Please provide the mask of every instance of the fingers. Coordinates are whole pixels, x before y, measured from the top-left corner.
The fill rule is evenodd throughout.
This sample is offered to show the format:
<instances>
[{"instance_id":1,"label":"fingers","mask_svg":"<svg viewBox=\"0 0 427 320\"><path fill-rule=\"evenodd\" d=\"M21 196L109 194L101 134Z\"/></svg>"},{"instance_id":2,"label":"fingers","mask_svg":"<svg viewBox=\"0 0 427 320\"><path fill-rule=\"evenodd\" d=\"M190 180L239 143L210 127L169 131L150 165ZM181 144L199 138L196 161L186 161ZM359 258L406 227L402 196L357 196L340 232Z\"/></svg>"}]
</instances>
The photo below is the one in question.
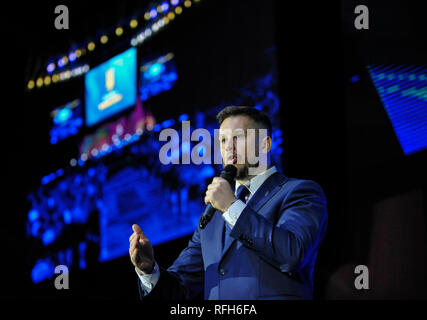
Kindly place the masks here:
<instances>
[{"instance_id":1,"label":"fingers","mask_svg":"<svg viewBox=\"0 0 427 320\"><path fill-rule=\"evenodd\" d=\"M132 227L133 231L137 234L141 234L142 233L142 229L136 224L133 224Z\"/></svg>"},{"instance_id":2,"label":"fingers","mask_svg":"<svg viewBox=\"0 0 427 320\"><path fill-rule=\"evenodd\" d=\"M132 228L134 232L135 233L142 239L147 239L147 238L140 227L136 224L134 224L133 223Z\"/></svg>"},{"instance_id":3,"label":"fingers","mask_svg":"<svg viewBox=\"0 0 427 320\"><path fill-rule=\"evenodd\" d=\"M211 190L207 190L205 194L205 196L204 200L205 204L211 203L212 198L212 194Z\"/></svg>"},{"instance_id":4,"label":"fingers","mask_svg":"<svg viewBox=\"0 0 427 320\"><path fill-rule=\"evenodd\" d=\"M220 182L225 179L222 179L224 178L219 177L214 177L212 181L212 184L215 184Z\"/></svg>"},{"instance_id":5,"label":"fingers","mask_svg":"<svg viewBox=\"0 0 427 320\"><path fill-rule=\"evenodd\" d=\"M131 259L131 260L135 260L138 253L138 237L135 237L130 244L129 248L129 252Z\"/></svg>"},{"instance_id":6,"label":"fingers","mask_svg":"<svg viewBox=\"0 0 427 320\"><path fill-rule=\"evenodd\" d=\"M130 247L129 245L130 249L132 249L137 248L139 240L139 238L140 237L136 236L130 241Z\"/></svg>"},{"instance_id":7,"label":"fingers","mask_svg":"<svg viewBox=\"0 0 427 320\"><path fill-rule=\"evenodd\" d=\"M136 238L134 237L139 237L140 239L140 236L138 234L134 233L129 237L129 241L130 243Z\"/></svg>"}]
</instances>

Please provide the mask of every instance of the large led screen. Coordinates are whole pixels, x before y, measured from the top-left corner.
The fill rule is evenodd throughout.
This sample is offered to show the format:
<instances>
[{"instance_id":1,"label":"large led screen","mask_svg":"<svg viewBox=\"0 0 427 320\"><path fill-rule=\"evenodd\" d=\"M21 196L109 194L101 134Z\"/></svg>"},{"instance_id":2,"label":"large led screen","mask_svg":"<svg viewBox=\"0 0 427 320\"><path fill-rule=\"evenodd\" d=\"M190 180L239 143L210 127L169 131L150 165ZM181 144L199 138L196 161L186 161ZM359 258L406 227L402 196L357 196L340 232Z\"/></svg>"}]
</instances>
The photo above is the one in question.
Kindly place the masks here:
<instances>
[{"instance_id":1,"label":"large led screen","mask_svg":"<svg viewBox=\"0 0 427 320\"><path fill-rule=\"evenodd\" d=\"M136 101L137 88L136 87L136 48L131 48L91 70L85 75L85 99L86 105L85 114L86 126L92 126L134 105Z\"/></svg>"}]
</instances>

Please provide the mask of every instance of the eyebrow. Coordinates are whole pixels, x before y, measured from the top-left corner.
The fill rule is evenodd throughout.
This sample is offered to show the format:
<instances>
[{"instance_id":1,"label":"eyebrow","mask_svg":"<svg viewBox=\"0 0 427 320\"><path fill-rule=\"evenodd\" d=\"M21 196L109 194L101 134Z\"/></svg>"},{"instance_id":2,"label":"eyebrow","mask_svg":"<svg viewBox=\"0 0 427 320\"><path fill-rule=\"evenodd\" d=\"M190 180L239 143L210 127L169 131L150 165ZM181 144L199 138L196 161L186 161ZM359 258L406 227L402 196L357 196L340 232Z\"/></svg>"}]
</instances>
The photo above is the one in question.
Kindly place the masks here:
<instances>
[{"instance_id":1,"label":"eyebrow","mask_svg":"<svg viewBox=\"0 0 427 320\"><path fill-rule=\"evenodd\" d=\"M235 137L245 136L247 135L241 132L233 134L232 135L233 139ZM220 139L225 138L226 136L230 136L229 135L221 134L217 137Z\"/></svg>"},{"instance_id":2,"label":"eyebrow","mask_svg":"<svg viewBox=\"0 0 427 320\"><path fill-rule=\"evenodd\" d=\"M231 132L232 137L233 136L236 136L246 134L246 131L242 129L239 129L234 132ZM230 135L229 132L225 132L227 133L219 133L219 137L228 136Z\"/></svg>"}]
</instances>

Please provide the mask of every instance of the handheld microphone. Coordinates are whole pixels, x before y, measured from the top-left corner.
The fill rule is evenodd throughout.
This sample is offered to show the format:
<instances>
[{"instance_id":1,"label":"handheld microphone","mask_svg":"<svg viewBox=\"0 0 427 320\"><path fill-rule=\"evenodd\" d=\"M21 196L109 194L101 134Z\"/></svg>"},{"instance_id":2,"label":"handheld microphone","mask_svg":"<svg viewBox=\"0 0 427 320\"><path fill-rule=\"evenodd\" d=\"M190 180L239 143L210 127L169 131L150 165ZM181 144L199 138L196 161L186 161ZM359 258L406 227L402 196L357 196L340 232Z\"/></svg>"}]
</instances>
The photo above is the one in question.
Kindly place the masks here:
<instances>
[{"instance_id":1,"label":"handheld microphone","mask_svg":"<svg viewBox=\"0 0 427 320\"><path fill-rule=\"evenodd\" d=\"M212 218L216 210L210 203L206 206L206 207L199 221L199 227L203 230ZM235 178L237 174L237 168L230 164L225 167L224 168L220 174L220 177L225 179L226 180L232 185L234 182Z\"/></svg>"}]
</instances>

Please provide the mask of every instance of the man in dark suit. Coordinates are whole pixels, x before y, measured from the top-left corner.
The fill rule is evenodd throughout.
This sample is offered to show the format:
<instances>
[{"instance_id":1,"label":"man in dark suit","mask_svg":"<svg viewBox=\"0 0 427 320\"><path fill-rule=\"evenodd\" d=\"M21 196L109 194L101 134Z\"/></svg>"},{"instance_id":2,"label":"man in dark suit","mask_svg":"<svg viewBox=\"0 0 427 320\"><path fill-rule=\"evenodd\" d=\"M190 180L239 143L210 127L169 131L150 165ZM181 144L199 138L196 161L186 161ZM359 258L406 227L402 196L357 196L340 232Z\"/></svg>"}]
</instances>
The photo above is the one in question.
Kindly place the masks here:
<instances>
[{"instance_id":1,"label":"man in dark suit","mask_svg":"<svg viewBox=\"0 0 427 320\"><path fill-rule=\"evenodd\" d=\"M237 168L235 193L227 180L216 176L206 190L205 203L210 203L216 210L215 215L205 229L196 228L192 238L171 267L166 270L158 266L154 259L154 253L151 244L138 225L132 226L134 232L129 239L130 243L129 254L139 278L138 285L141 298L176 299L192 299L204 291L204 298L213 300L282 299L312 299L314 267L319 247L325 235L327 223L327 210L325 196L320 186L313 181L290 178L280 173L270 163L269 153L272 144L270 119L264 113L253 108L231 106L223 109L217 116L220 126L220 143L223 165L232 164ZM250 145L255 145L260 155L266 155L266 166L258 162L254 164L246 159ZM267 133L263 139L258 139L262 128ZM248 135L249 129L255 129L256 135ZM244 158L242 163L236 160Z\"/></svg>"}]
</instances>

